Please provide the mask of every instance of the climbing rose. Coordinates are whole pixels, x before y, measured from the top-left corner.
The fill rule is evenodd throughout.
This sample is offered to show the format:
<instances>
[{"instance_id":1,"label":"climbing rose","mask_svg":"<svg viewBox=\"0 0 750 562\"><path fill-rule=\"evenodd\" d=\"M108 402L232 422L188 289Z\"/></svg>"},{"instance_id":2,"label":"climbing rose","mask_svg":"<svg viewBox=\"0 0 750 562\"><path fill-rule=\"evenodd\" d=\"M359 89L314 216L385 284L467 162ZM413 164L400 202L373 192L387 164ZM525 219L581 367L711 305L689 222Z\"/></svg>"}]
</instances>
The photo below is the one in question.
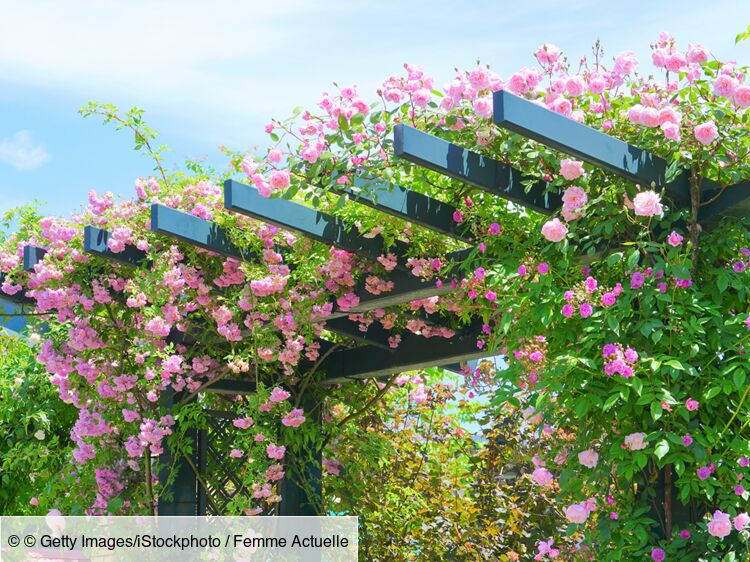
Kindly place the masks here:
<instances>
[{"instance_id":1,"label":"climbing rose","mask_svg":"<svg viewBox=\"0 0 750 562\"><path fill-rule=\"evenodd\" d=\"M750 107L750 87L742 85L734 92L733 99L736 106L740 108L745 108Z\"/></svg>"},{"instance_id":2,"label":"climbing rose","mask_svg":"<svg viewBox=\"0 0 750 562\"><path fill-rule=\"evenodd\" d=\"M567 519L572 523L580 524L585 523L589 516L589 512L586 508L583 503L577 503L565 508L564 512Z\"/></svg>"},{"instance_id":3,"label":"climbing rose","mask_svg":"<svg viewBox=\"0 0 750 562\"><path fill-rule=\"evenodd\" d=\"M564 206L571 210L575 210L584 206L588 201L588 197L584 189L578 186L572 186L565 190L562 199Z\"/></svg>"},{"instance_id":4,"label":"climbing rose","mask_svg":"<svg viewBox=\"0 0 750 562\"><path fill-rule=\"evenodd\" d=\"M554 477L552 473L546 468L541 467L536 469L535 469L531 476L534 481L539 485L544 487L549 486L553 483Z\"/></svg>"},{"instance_id":5,"label":"climbing rose","mask_svg":"<svg viewBox=\"0 0 750 562\"><path fill-rule=\"evenodd\" d=\"M684 239L685 238L673 230L668 237L667 241L671 246L675 247L679 247L682 243Z\"/></svg>"},{"instance_id":6,"label":"climbing rose","mask_svg":"<svg viewBox=\"0 0 750 562\"><path fill-rule=\"evenodd\" d=\"M694 131L695 137L700 143L706 146L712 143L718 136L718 130L714 121L709 121L695 127Z\"/></svg>"},{"instance_id":7,"label":"climbing rose","mask_svg":"<svg viewBox=\"0 0 750 562\"><path fill-rule=\"evenodd\" d=\"M278 387L275 387L270 394L269 399L271 402L276 403L284 401L292 395L290 393Z\"/></svg>"},{"instance_id":8,"label":"climbing rose","mask_svg":"<svg viewBox=\"0 0 750 562\"><path fill-rule=\"evenodd\" d=\"M729 514L721 512L720 510L715 510L712 520L708 524L708 532L713 536L723 538L730 534L732 527Z\"/></svg>"},{"instance_id":9,"label":"climbing rose","mask_svg":"<svg viewBox=\"0 0 750 562\"><path fill-rule=\"evenodd\" d=\"M578 457L580 464L589 468L593 468L597 466L599 456L596 452L591 449L579 452Z\"/></svg>"},{"instance_id":10,"label":"climbing rose","mask_svg":"<svg viewBox=\"0 0 750 562\"><path fill-rule=\"evenodd\" d=\"M625 437L624 442L625 448L632 451L636 451L644 449L648 446L644 441L646 434L641 432L637 432L628 435Z\"/></svg>"},{"instance_id":11,"label":"climbing rose","mask_svg":"<svg viewBox=\"0 0 750 562\"><path fill-rule=\"evenodd\" d=\"M302 409L294 409L282 419L282 424L288 427L297 427L304 423L305 419Z\"/></svg>"},{"instance_id":12,"label":"climbing rose","mask_svg":"<svg viewBox=\"0 0 750 562\"><path fill-rule=\"evenodd\" d=\"M269 458L279 460L283 459L286 450L286 446L278 446L272 443L266 446L266 451Z\"/></svg>"},{"instance_id":13,"label":"climbing rose","mask_svg":"<svg viewBox=\"0 0 750 562\"><path fill-rule=\"evenodd\" d=\"M651 190L649 191L641 192L637 194L633 201L634 211L637 216L651 217L663 214L660 197L658 194Z\"/></svg>"},{"instance_id":14,"label":"climbing rose","mask_svg":"<svg viewBox=\"0 0 750 562\"><path fill-rule=\"evenodd\" d=\"M739 514L733 519L733 523L736 530L739 531L743 530L750 522L750 515L745 512Z\"/></svg>"},{"instance_id":15,"label":"climbing rose","mask_svg":"<svg viewBox=\"0 0 750 562\"><path fill-rule=\"evenodd\" d=\"M584 171L583 167L582 162L569 159L565 159L561 161L560 168L560 173L567 181L572 181L583 175Z\"/></svg>"},{"instance_id":16,"label":"climbing rose","mask_svg":"<svg viewBox=\"0 0 750 562\"><path fill-rule=\"evenodd\" d=\"M556 218L546 222L543 226L541 231L543 236L552 242L560 242L565 238L568 232L567 227L558 219Z\"/></svg>"}]
</instances>

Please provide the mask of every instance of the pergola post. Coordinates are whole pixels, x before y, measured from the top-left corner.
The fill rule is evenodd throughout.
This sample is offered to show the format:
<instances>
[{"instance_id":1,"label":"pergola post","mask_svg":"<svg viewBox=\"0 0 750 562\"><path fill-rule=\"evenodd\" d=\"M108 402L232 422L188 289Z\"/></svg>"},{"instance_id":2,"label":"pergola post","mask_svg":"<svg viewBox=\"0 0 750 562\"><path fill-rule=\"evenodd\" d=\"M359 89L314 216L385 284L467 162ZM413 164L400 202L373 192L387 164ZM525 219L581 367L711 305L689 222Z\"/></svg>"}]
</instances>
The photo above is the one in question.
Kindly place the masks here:
<instances>
[{"instance_id":1,"label":"pergola post","mask_svg":"<svg viewBox=\"0 0 750 562\"><path fill-rule=\"evenodd\" d=\"M319 511L322 501L322 449L310 451L301 447L288 450L289 459L300 468L302 474L291 474L287 463L287 472L279 487L282 498L279 511L280 516L315 516L322 515ZM307 423L322 425L322 403L308 392L302 400L301 405L305 413ZM299 480L305 481L306 486L301 486Z\"/></svg>"},{"instance_id":2,"label":"pergola post","mask_svg":"<svg viewBox=\"0 0 750 562\"><path fill-rule=\"evenodd\" d=\"M204 515L198 511L198 483L196 475L188 460L178 452L179 458L175 459L174 453L169 447L165 441L162 454L160 459L164 466L159 475L159 481L162 486L166 482L173 471L176 475L172 483L168 488L170 498L165 500L163 496L158 497L158 514L162 516L185 516ZM172 408L179 399L179 393L175 393L170 387L162 394L162 405L168 410ZM192 454L194 458L198 458L198 430L191 429L186 432L186 436L192 444Z\"/></svg>"}]
</instances>

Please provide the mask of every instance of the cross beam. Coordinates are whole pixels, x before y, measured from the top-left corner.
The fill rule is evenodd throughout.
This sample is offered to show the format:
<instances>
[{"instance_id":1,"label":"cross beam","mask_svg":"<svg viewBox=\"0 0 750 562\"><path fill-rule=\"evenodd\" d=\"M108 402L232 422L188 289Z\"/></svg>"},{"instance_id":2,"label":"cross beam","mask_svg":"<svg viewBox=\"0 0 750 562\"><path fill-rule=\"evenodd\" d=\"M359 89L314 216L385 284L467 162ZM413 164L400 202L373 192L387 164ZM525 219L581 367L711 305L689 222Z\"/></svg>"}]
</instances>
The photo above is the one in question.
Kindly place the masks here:
<instances>
[{"instance_id":1,"label":"cross beam","mask_svg":"<svg viewBox=\"0 0 750 562\"><path fill-rule=\"evenodd\" d=\"M334 246L372 260L392 250L398 257L403 257L405 248L403 243L397 243L395 248L387 249L383 238L377 235L372 238L365 238L360 235L343 220L312 208L279 198L266 198L260 195L256 189L233 180L227 180L224 185L225 189L224 205L227 209L288 230L293 231L325 244Z\"/></svg>"},{"instance_id":2,"label":"cross beam","mask_svg":"<svg viewBox=\"0 0 750 562\"><path fill-rule=\"evenodd\" d=\"M494 124L597 166L609 172L647 187L653 184L658 188L665 188L678 203L689 204L689 172L683 172L671 182L665 181L668 164L664 159L607 134L582 124L555 112L505 91L494 92L493 100L494 108Z\"/></svg>"},{"instance_id":3,"label":"cross beam","mask_svg":"<svg viewBox=\"0 0 750 562\"><path fill-rule=\"evenodd\" d=\"M23 270L29 272L34 270L34 266L43 259L47 252L45 249L35 246L25 246L23 249Z\"/></svg>"},{"instance_id":4,"label":"cross beam","mask_svg":"<svg viewBox=\"0 0 750 562\"><path fill-rule=\"evenodd\" d=\"M348 194L353 201L385 213L422 226L434 231L469 243L473 242L474 238L465 226L459 225L453 218L453 213L457 210L454 206L425 195L388 182L384 180L375 178L355 177L352 184L353 188L336 190Z\"/></svg>"},{"instance_id":5,"label":"cross beam","mask_svg":"<svg viewBox=\"0 0 750 562\"><path fill-rule=\"evenodd\" d=\"M108 241L112 234L106 230L91 226L84 227L84 251L112 261L116 261L129 266L139 267L145 263L147 259L147 253L131 245L126 245L122 252L113 252L108 245Z\"/></svg>"},{"instance_id":6,"label":"cross beam","mask_svg":"<svg viewBox=\"0 0 750 562\"><path fill-rule=\"evenodd\" d=\"M411 162L468 184L489 193L545 214L551 214L562 206L561 195L556 191L551 191L547 182L531 177L512 167L486 156L481 155L429 134L399 123L394 129L394 154ZM531 184L527 191L525 184Z\"/></svg>"},{"instance_id":7,"label":"cross beam","mask_svg":"<svg viewBox=\"0 0 750 562\"><path fill-rule=\"evenodd\" d=\"M241 260L250 261L258 258L254 252L244 251L232 243L224 229L212 222L171 208L160 204L152 204L151 209L151 230L170 237L224 256Z\"/></svg>"},{"instance_id":8,"label":"cross beam","mask_svg":"<svg viewBox=\"0 0 750 562\"><path fill-rule=\"evenodd\" d=\"M320 368L328 374L321 384L335 384L344 382L350 379L362 379L386 376L397 373L447 365L497 355L488 349L478 349L477 340L481 333L475 330L457 335L449 339L426 338L422 336L412 335L405 337L397 349L387 353L369 347L363 347L333 352L321 363Z\"/></svg>"}]
</instances>

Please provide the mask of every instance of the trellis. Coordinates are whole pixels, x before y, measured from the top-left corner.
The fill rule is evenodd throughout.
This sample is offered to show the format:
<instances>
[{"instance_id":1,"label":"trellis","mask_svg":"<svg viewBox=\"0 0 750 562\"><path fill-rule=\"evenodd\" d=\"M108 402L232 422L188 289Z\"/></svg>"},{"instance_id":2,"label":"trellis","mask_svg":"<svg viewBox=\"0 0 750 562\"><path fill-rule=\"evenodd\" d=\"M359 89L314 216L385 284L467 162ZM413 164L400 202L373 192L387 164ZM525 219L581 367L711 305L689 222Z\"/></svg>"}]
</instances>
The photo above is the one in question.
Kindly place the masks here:
<instances>
[{"instance_id":1,"label":"trellis","mask_svg":"<svg viewBox=\"0 0 750 562\"><path fill-rule=\"evenodd\" d=\"M450 280L426 281L412 275L405 265L407 244L399 242L387 250L382 237L363 238L343 219L288 200L263 198L255 189L231 179L224 184L224 208L372 260L389 250L398 256L398 263L387 279L394 284L390 292L374 295L359 287L359 305L345 312L335 306L331 315L323 319L325 329L355 341L359 345L331 351L331 343L321 339L321 352L327 355L319 367L325 374L322 385L387 376L399 372L432 367L459 368L459 363L494 355L492 350L476 348L481 327L474 324L437 346L421 335L407 335L395 351L388 346L389 331L372 323L364 333L348 315L446 294L452 290ZM576 158L624 179L666 191L678 208L691 209L690 170L670 170L665 159L503 91L494 93L494 124ZM511 166L401 123L394 130L394 155L495 196L543 214L552 214L562 207L561 194L547 182L531 176ZM233 495L245 493L219 447L232 427L221 412L209 415L209 429L191 433L195 455L178 461L172 501L160 503L159 513L172 515L219 514ZM357 176L352 183L358 192L341 186L335 188L355 202L471 245L475 239L453 220L454 206L425 195L378 179ZM238 260L253 261L257 256L234 245L225 231L217 224L156 203L151 208L151 230L169 238ZM698 220L712 224L723 216L750 216L750 182L725 187L703 179ZM89 226L84 229L84 252L132 267L148 267L147 253L130 245L118 253L108 249L109 231ZM313 515L314 498L309 497L310 487L304 489L287 477L282 483L281 515ZM219 380L206 387L207 392L242 394L254 392L254 384L241 380ZM320 494L322 452L317 450L306 470L314 494ZM42 247L24 247L24 269L31 271L47 252ZM448 254L448 260L459 264L471 254L471 249ZM19 294L10 299L22 304L33 304L34 300ZM441 322L426 316L426 321Z\"/></svg>"}]
</instances>

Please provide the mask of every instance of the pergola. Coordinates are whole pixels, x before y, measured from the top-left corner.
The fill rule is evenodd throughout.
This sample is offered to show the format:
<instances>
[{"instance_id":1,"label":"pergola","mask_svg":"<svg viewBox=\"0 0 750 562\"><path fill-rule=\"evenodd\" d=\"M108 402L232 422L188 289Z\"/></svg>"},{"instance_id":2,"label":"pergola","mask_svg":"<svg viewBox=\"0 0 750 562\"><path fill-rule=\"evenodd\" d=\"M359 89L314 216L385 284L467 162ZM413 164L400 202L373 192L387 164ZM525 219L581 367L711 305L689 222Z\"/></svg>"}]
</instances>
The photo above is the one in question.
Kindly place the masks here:
<instances>
[{"instance_id":1,"label":"pergola","mask_svg":"<svg viewBox=\"0 0 750 562\"><path fill-rule=\"evenodd\" d=\"M318 368L326 374L319 384L328 385L359 379L379 378L401 372L432 367L458 369L460 363L494 355L496 351L476 347L482 324L473 324L437 346L421 335L408 335L396 350L388 346L389 331L374 323L363 333L349 315L403 304L453 291L449 276L438 283L414 276L406 267L405 243L387 249L398 257L398 264L387 280L393 283L393 290L376 296L359 287L359 305L344 312L333 303L333 313L322 320L327 331L345 336L357 344L347 348L331 350L331 342L320 340L323 361ZM666 160L502 90L494 94L494 124L517 134L584 161L621 178L667 192L677 208L690 209L697 205L691 199L691 171L670 169ZM530 176L513 167L403 124L394 129L394 153L400 158L536 212L550 215L562 207L561 195L546 182ZM280 198L264 198L253 188L230 179L224 183L224 208L372 260L384 253L385 241L379 236L364 238L343 220L310 207ZM195 457L178 459L176 467L178 475L173 486L173 501L159 503L160 515L220 514L223 499L240 492L230 473L220 476L220 492L205 485L204 476L220 467L221 442L230 424L218 413L207 429L193 434ZM438 233L472 245L474 239L453 220L454 206L414 191L376 179L358 176L352 184L357 190L339 187L351 201L417 224ZM151 230L165 237L239 260L253 261L258 257L235 246L226 232L217 224L157 203L151 206ZM724 216L750 216L750 182L725 187L703 179L697 219L709 225ZM117 254L107 247L111 232L87 225L84 232L84 251L105 260L136 268L149 267L147 254L131 245ZM287 477L282 484L281 515L313 515L311 494ZM245 380L224 379L205 385L203 391L230 394L254 393L254 384ZM321 451L315 451L315 460L306 470L315 494L321 491ZM28 245L24 250L24 268L31 271L45 257L45 249ZM451 264L461 263L472 254L472 248L447 255ZM19 294L15 297L2 297L23 304L33 304L34 300ZM426 322L441 323L441 319L423 315ZM175 333L169 335L189 344L184 335Z\"/></svg>"}]
</instances>

